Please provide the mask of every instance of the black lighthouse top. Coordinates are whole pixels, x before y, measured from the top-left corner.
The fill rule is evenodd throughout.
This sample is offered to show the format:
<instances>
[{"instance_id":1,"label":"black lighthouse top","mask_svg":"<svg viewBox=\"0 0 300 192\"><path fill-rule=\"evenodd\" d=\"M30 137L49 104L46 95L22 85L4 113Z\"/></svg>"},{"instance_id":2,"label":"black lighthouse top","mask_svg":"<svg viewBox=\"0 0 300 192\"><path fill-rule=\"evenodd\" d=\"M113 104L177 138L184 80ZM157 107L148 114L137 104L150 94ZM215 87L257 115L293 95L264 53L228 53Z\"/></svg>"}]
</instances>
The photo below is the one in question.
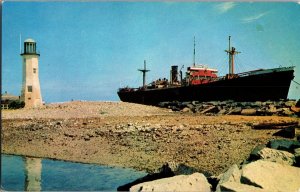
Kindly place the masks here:
<instances>
[{"instance_id":1,"label":"black lighthouse top","mask_svg":"<svg viewBox=\"0 0 300 192\"><path fill-rule=\"evenodd\" d=\"M36 48L36 42L32 39L26 39L24 42L24 52L20 55L38 55L38 56L41 54L37 53Z\"/></svg>"}]
</instances>

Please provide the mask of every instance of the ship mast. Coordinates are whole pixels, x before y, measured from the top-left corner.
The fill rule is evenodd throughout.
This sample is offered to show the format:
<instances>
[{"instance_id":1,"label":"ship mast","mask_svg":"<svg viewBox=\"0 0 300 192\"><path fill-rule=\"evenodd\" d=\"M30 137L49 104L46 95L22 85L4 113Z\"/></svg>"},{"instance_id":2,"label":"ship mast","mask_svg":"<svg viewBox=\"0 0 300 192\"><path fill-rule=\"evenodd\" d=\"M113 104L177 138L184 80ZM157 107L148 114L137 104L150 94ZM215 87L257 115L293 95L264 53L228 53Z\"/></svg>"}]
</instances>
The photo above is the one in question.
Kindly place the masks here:
<instances>
[{"instance_id":1,"label":"ship mast","mask_svg":"<svg viewBox=\"0 0 300 192\"><path fill-rule=\"evenodd\" d=\"M146 60L144 60L144 69L138 69L139 72L140 70L143 74L143 88L147 87L146 86L146 73L150 71L151 70L147 70L146 67Z\"/></svg>"},{"instance_id":2,"label":"ship mast","mask_svg":"<svg viewBox=\"0 0 300 192\"><path fill-rule=\"evenodd\" d=\"M194 37L194 44L193 57L193 67L195 67L195 35Z\"/></svg>"},{"instance_id":3,"label":"ship mast","mask_svg":"<svg viewBox=\"0 0 300 192\"><path fill-rule=\"evenodd\" d=\"M231 35L230 37L229 35L229 46L228 50L224 50L229 54L229 73L230 75L234 74L234 58L235 54L242 53L237 51L236 52L235 48L230 46Z\"/></svg>"}]
</instances>

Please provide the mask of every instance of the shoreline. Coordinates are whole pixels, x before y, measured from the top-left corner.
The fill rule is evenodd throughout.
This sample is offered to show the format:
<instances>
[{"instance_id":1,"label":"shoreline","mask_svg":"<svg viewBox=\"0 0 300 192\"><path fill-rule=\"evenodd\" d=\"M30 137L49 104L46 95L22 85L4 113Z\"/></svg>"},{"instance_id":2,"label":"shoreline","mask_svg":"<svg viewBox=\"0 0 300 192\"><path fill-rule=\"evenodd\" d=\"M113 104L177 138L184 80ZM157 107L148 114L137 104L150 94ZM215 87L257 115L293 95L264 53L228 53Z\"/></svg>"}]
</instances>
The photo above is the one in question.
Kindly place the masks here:
<instances>
[{"instance_id":1,"label":"shoreline","mask_svg":"<svg viewBox=\"0 0 300 192\"><path fill-rule=\"evenodd\" d=\"M174 112L156 107L125 103L121 102L117 103L94 102L90 103L84 102L70 102L62 106L58 104L39 109L30 109L10 111L3 111L2 128L2 153L6 153L68 161L82 163L92 163L98 165L127 168L149 172L153 172L167 162L171 165L182 164L195 168L200 171L216 175L221 173L233 164L240 164L249 154L256 145L265 143L276 136L271 135L278 130L253 130L250 125L262 122L283 122L296 121L300 122L299 118L271 116L240 116L234 115L206 116L198 114ZM98 112L104 109L108 112L105 115ZM9 116L12 112L15 116Z\"/></svg>"}]
</instances>

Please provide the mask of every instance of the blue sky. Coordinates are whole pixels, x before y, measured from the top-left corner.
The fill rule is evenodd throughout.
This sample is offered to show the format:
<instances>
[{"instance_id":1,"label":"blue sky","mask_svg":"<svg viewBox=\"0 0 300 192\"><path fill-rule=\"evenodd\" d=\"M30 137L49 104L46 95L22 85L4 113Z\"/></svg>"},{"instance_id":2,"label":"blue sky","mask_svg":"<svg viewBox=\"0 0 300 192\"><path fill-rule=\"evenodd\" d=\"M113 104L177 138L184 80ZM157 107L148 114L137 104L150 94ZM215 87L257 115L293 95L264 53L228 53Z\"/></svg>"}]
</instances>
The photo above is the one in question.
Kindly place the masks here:
<instances>
[{"instance_id":1,"label":"blue sky","mask_svg":"<svg viewBox=\"0 0 300 192\"><path fill-rule=\"evenodd\" d=\"M236 73L261 68L272 68L282 66L296 66L294 80L300 83L300 4L295 2L284 3L280 2L266 3L234 2L4 2L2 9L2 92L6 91L15 95L20 95L22 76L19 36L22 35L22 41L30 37L37 41L37 48L40 53L39 72L43 100L48 103L75 100L119 100L117 93L118 87L127 86L139 87L142 83L142 74L136 70L143 67L143 61L147 60L147 67L151 70L147 75L147 82L163 77L169 78L170 65L189 66L193 63L193 38L196 37L196 63L205 64L213 68L218 68L220 77L228 72L228 59L224 51L228 46L228 36L232 35L232 45L242 52L236 59ZM293 99L300 99L300 86L292 82L289 97Z\"/></svg>"}]
</instances>

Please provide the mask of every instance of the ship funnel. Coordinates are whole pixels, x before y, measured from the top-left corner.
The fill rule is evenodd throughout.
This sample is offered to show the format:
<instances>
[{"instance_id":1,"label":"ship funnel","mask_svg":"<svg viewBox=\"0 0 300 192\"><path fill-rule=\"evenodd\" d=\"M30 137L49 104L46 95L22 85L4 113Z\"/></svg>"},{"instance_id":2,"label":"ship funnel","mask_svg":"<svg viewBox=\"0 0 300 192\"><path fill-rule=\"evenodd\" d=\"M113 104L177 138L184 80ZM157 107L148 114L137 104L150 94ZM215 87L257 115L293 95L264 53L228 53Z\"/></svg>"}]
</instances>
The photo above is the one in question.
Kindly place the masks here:
<instances>
[{"instance_id":1,"label":"ship funnel","mask_svg":"<svg viewBox=\"0 0 300 192\"><path fill-rule=\"evenodd\" d=\"M171 70L170 74L171 72L170 79L171 84L177 83L178 81L178 66L171 66Z\"/></svg>"}]
</instances>

